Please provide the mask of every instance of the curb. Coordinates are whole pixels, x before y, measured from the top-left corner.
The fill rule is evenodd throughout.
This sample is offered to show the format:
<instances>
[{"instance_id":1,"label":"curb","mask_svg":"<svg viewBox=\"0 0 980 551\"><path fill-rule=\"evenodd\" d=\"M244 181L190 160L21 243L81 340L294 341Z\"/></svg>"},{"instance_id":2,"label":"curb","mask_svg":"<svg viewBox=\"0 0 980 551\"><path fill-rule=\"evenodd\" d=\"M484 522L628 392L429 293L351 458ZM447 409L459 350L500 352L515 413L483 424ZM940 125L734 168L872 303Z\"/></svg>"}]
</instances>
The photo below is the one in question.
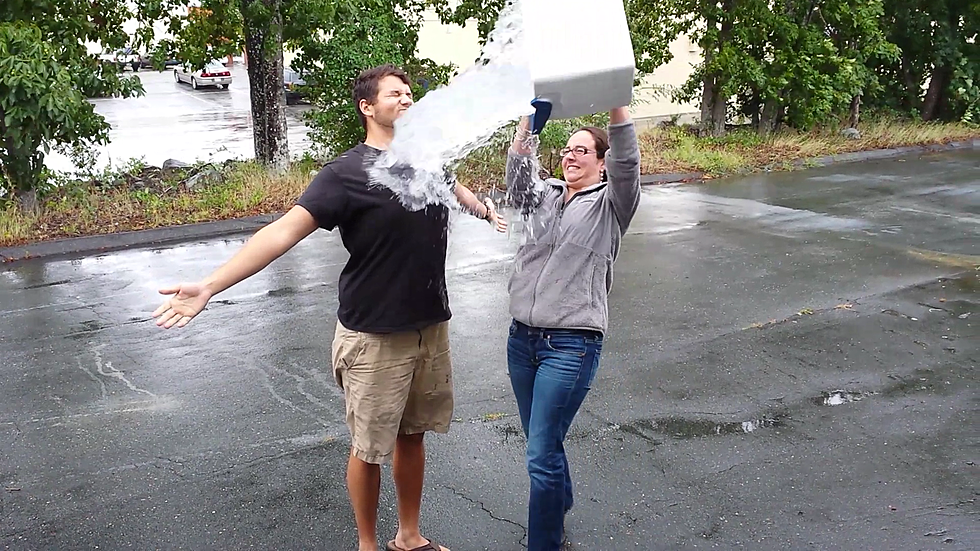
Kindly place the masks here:
<instances>
[{"instance_id":1,"label":"curb","mask_svg":"<svg viewBox=\"0 0 980 551\"><path fill-rule=\"evenodd\" d=\"M794 162L796 167L822 167L837 164L885 159L911 154L922 153L936 153L967 149L980 149L980 138L968 141L961 141L921 146L912 146L847 153L813 158Z\"/></svg>"},{"instance_id":2,"label":"curb","mask_svg":"<svg viewBox=\"0 0 980 551\"><path fill-rule=\"evenodd\" d=\"M705 173L693 172L691 173L677 173L641 175L640 180L641 185L652 185L682 183L697 182L705 180Z\"/></svg>"},{"instance_id":3,"label":"curb","mask_svg":"<svg viewBox=\"0 0 980 551\"><path fill-rule=\"evenodd\" d=\"M33 259L91 255L131 248L170 245L201 239L206 239L251 233L278 218L282 214L269 214L238 219L173 226L161 228L64 239L11 247L0 248L0 264L11 263ZM849 153L814 158L794 162L795 168L810 168L864 161L878 160L919 153L933 153L967 149L980 149L980 139L923 146L916 146ZM653 185L698 182L705 180L704 173L641 174L641 185ZM504 197L502 192L494 191L488 194L500 205ZM770 166L762 171L771 171ZM477 194L481 199L484 194Z\"/></svg>"},{"instance_id":4,"label":"curb","mask_svg":"<svg viewBox=\"0 0 980 551\"><path fill-rule=\"evenodd\" d=\"M9 263L32 259L60 257L103 253L136 247L167 245L195 240L234 235L253 232L278 218L279 214L254 216L245 218L174 226L152 229L64 239L10 247L0 248L0 263Z\"/></svg>"}]
</instances>

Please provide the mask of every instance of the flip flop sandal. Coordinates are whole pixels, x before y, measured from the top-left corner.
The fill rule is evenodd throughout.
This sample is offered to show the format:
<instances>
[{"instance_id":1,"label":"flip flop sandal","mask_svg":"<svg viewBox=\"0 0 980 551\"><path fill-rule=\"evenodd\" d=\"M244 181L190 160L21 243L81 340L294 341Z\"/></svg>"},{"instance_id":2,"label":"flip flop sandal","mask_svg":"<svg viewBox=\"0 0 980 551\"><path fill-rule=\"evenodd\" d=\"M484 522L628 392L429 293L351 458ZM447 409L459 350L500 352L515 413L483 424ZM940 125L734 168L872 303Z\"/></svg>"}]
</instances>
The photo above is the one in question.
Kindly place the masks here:
<instances>
[{"instance_id":1,"label":"flip flop sandal","mask_svg":"<svg viewBox=\"0 0 980 551\"><path fill-rule=\"evenodd\" d=\"M395 540L390 540L386 546L386 551L442 551L443 547L431 539L428 544L412 549L404 549L400 548L395 544Z\"/></svg>"}]
</instances>

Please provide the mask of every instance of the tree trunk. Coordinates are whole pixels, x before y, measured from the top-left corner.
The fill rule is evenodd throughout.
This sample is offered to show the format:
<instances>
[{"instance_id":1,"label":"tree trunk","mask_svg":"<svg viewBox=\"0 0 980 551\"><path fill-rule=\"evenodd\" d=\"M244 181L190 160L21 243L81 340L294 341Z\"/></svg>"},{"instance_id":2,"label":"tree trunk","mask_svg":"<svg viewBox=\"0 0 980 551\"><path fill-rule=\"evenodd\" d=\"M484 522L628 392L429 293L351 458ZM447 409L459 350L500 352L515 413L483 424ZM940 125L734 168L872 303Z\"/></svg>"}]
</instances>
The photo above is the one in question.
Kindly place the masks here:
<instances>
[{"instance_id":1,"label":"tree trunk","mask_svg":"<svg viewBox=\"0 0 980 551\"><path fill-rule=\"evenodd\" d=\"M727 117L727 99L722 96L720 84L716 81L715 87L713 91L714 93L711 118L712 126L711 135L715 137L720 137L725 134Z\"/></svg>"},{"instance_id":2,"label":"tree trunk","mask_svg":"<svg viewBox=\"0 0 980 551\"><path fill-rule=\"evenodd\" d=\"M856 94L852 99L850 107L850 111L849 120L848 124L849 128L856 128L859 122L860 116L860 107L862 99L861 94Z\"/></svg>"},{"instance_id":3,"label":"tree trunk","mask_svg":"<svg viewBox=\"0 0 980 551\"><path fill-rule=\"evenodd\" d=\"M36 214L40 209L40 204L37 195L37 191L32 189L33 190L18 190L15 192L14 199L15 203L19 206L22 212L28 214Z\"/></svg>"},{"instance_id":4,"label":"tree trunk","mask_svg":"<svg viewBox=\"0 0 980 551\"><path fill-rule=\"evenodd\" d=\"M728 97L723 95L723 83L716 77L714 89L715 99L714 97L712 117L713 127L712 135L716 137L725 135L727 116ZM731 39L732 35L732 0L722 0L722 8L724 15L722 20L718 47L719 51L726 46Z\"/></svg>"},{"instance_id":5,"label":"tree trunk","mask_svg":"<svg viewBox=\"0 0 980 551\"><path fill-rule=\"evenodd\" d=\"M748 108L751 119L751 124L752 128L758 131L760 124L760 118L762 102L758 91L754 91L748 104Z\"/></svg>"},{"instance_id":6,"label":"tree trunk","mask_svg":"<svg viewBox=\"0 0 980 551\"><path fill-rule=\"evenodd\" d=\"M269 17L260 21L245 19L246 56L248 60L247 71L249 76L254 145L256 158L276 170L283 171L288 168L289 160L283 79L282 18L280 0L243 0L244 8L257 1L265 4ZM248 13L249 9L242 9L243 13Z\"/></svg>"},{"instance_id":7,"label":"tree trunk","mask_svg":"<svg viewBox=\"0 0 980 551\"><path fill-rule=\"evenodd\" d=\"M923 120L928 121L935 119L941 110L944 92L949 83L950 72L948 68L944 67L935 67L933 71L925 98L922 110L922 116Z\"/></svg>"},{"instance_id":8,"label":"tree trunk","mask_svg":"<svg viewBox=\"0 0 980 551\"><path fill-rule=\"evenodd\" d=\"M781 115L783 107L781 103L778 99L767 99L763 106L758 131L762 134L767 135L775 132L778 128L781 121Z\"/></svg>"},{"instance_id":9,"label":"tree trunk","mask_svg":"<svg viewBox=\"0 0 980 551\"><path fill-rule=\"evenodd\" d=\"M724 135L727 110L727 102L721 95L722 84L719 75L715 72L708 70L704 74L701 103L701 134L717 137ZM718 43L703 45L704 57L704 66L709 69L725 39L725 24L723 24ZM709 28L715 27L718 23L713 16L709 16L706 23Z\"/></svg>"},{"instance_id":10,"label":"tree trunk","mask_svg":"<svg viewBox=\"0 0 980 551\"><path fill-rule=\"evenodd\" d=\"M903 51L901 59L901 63L900 70L905 89L901 107L905 110L911 110L915 104L920 92L917 79L913 76L907 54Z\"/></svg>"},{"instance_id":11,"label":"tree trunk","mask_svg":"<svg viewBox=\"0 0 980 551\"><path fill-rule=\"evenodd\" d=\"M701 113L700 130L702 135L712 135L714 127L713 117L715 110L714 106L717 99L717 95L715 91L715 75L712 73L706 73L703 80L703 84L701 102ZM706 60L714 55L706 54L705 58Z\"/></svg>"},{"instance_id":12,"label":"tree trunk","mask_svg":"<svg viewBox=\"0 0 980 551\"><path fill-rule=\"evenodd\" d=\"M714 104L717 99L717 95L715 92L715 77L714 73L705 73L703 80L701 103L701 110L700 131L701 135L710 135L714 126L712 119L714 111ZM705 51L705 64L709 63L714 57L714 51Z\"/></svg>"}]
</instances>

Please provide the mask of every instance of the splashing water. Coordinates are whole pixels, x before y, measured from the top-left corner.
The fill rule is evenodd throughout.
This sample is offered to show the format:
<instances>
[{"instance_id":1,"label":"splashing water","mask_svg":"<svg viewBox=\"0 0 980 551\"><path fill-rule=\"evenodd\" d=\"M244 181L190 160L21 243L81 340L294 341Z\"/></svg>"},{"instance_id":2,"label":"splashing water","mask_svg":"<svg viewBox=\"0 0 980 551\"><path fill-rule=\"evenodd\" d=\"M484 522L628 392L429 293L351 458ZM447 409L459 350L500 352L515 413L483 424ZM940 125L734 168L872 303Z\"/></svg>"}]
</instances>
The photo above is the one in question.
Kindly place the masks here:
<instances>
[{"instance_id":1,"label":"splashing water","mask_svg":"<svg viewBox=\"0 0 980 551\"><path fill-rule=\"evenodd\" d=\"M460 206L447 182L449 171L471 152L489 143L497 131L511 122L533 111L534 88L528 66L524 42L520 0L513 0L502 11L479 60L474 65L452 80L449 85L427 93L395 123L395 136L387 151L380 154L368 171L374 184L390 188L407 209L415 211L430 205L445 205L456 209ZM534 186L540 190L545 184L537 177L539 165L535 155L528 161L533 164Z\"/></svg>"}]
</instances>

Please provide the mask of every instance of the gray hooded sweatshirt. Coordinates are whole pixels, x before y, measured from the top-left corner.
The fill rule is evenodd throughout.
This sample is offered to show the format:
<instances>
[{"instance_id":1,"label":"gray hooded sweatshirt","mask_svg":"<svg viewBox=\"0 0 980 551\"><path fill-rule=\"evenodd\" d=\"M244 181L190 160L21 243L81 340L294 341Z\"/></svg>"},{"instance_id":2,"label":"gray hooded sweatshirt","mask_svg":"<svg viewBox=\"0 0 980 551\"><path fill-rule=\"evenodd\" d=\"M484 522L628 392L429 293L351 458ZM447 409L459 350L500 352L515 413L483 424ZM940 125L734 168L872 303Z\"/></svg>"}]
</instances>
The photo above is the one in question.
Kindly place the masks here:
<instances>
[{"instance_id":1,"label":"gray hooded sweatshirt","mask_svg":"<svg viewBox=\"0 0 980 551\"><path fill-rule=\"evenodd\" d=\"M608 127L610 147L605 156L607 180L581 190L566 202L566 182L548 178L546 189L535 191L532 183L530 157L509 151L506 178L509 194L519 208L534 209L526 224L533 229L517 252L508 289L510 297L510 313L514 319L532 327L594 330L605 334L608 322L607 297L613 282L613 265L618 255L621 241L638 207L640 196L640 158L634 122L631 120Z\"/></svg>"}]
</instances>

